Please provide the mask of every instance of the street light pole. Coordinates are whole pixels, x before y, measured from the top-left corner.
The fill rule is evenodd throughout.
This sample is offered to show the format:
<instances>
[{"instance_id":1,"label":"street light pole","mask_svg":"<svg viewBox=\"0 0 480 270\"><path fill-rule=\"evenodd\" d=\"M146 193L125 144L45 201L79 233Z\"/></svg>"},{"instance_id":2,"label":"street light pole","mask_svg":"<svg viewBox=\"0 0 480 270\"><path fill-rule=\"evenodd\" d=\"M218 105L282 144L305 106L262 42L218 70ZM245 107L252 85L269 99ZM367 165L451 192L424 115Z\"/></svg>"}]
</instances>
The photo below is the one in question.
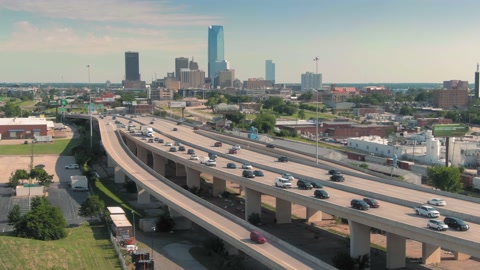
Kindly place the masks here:
<instances>
[{"instance_id":1,"label":"street light pole","mask_svg":"<svg viewBox=\"0 0 480 270\"><path fill-rule=\"evenodd\" d=\"M134 210L132 210L133 222L133 236L135 241L136 241L135 234L135 215Z\"/></svg>"},{"instance_id":2,"label":"street light pole","mask_svg":"<svg viewBox=\"0 0 480 270\"><path fill-rule=\"evenodd\" d=\"M90 116L90 147L92 151L93 149L93 133L92 114L92 96L91 98L92 92L90 78L90 65L89 63L86 67L88 68L88 86L90 91L89 94L89 104L88 108Z\"/></svg>"},{"instance_id":3,"label":"street light pole","mask_svg":"<svg viewBox=\"0 0 480 270\"><path fill-rule=\"evenodd\" d=\"M316 93L316 138L316 164L318 164L318 127L318 91L317 87L315 87ZM314 60L316 63L316 67L315 80L318 76L318 62L319 58L318 56L314 58Z\"/></svg>"}]
</instances>

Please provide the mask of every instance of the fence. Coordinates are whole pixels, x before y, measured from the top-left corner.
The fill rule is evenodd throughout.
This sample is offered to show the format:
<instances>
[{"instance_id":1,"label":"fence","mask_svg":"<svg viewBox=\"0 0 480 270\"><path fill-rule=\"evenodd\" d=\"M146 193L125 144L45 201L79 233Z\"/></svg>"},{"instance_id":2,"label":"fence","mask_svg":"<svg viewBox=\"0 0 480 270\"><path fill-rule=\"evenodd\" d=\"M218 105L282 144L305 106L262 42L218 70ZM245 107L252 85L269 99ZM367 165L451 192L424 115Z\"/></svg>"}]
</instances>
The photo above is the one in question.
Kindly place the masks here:
<instances>
[{"instance_id":1,"label":"fence","mask_svg":"<svg viewBox=\"0 0 480 270\"><path fill-rule=\"evenodd\" d=\"M122 254L122 251L118 243L112 233L110 231L110 239L114 247L120 262L121 266L123 270L127 270L129 269L126 264L125 259Z\"/></svg>"}]
</instances>

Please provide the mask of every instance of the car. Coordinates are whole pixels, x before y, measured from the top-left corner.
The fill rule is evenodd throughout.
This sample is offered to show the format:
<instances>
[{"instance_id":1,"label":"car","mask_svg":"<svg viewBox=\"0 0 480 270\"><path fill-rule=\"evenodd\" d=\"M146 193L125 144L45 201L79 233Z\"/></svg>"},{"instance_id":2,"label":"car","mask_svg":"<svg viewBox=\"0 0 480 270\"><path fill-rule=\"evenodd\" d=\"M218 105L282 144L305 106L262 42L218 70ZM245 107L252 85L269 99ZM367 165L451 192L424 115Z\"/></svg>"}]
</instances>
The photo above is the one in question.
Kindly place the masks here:
<instances>
[{"instance_id":1,"label":"car","mask_svg":"<svg viewBox=\"0 0 480 270\"><path fill-rule=\"evenodd\" d=\"M166 141L165 146L172 146L172 143L171 142L167 142Z\"/></svg>"},{"instance_id":2,"label":"car","mask_svg":"<svg viewBox=\"0 0 480 270\"><path fill-rule=\"evenodd\" d=\"M174 144L174 146L179 146L182 144L178 141L175 141Z\"/></svg>"},{"instance_id":3,"label":"car","mask_svg":"<svg viewBox=\"0 0 480 270\"><path fill-rule=\"evenodd\" d=\"M291 181L287 179L280 177L275 177L275 185L276 187L287 188L291 188L292 186Z\"/></svg>"},{"instance_id":4,"label":"car","mask_svg":"<svg viewBox=\"0 0 480 270\"><path fill-rule=\"evenodd\" d=\"M235 163L227 163L226 167L230 169L236 169L237 167Z\"/></svg>"},{"instance_id":5,"label":"car","mask_svg":"<svg viewBox=\"0 0 480 270\"><path fill-rule=\"evenodd\" d=\"M42 168L42 169L46 167L45 164L39 164L34 167L34 168L39 169L37 168Z\"/></svg>"},{"instance_id":6,"label":"car","mask_svg":"<svg viewBox=\"0 0 480 270\"><path fill-rule=\"evenodd\" d=\"M335 174L331 176L330 179L331 181L340 182L344 182L345 180L343 175L339 174Z\"/></svg>"},{"instance_id":7,"label":"car","mask_svg":"<svg viewBox=\"0 0 480 270\"><path fill-rule=\"evenodd\" d=\"M199 158L196 154L192 154L190 157L190 160L199 160Z\"/></svg>"},{"instance_id":8,"label":"car","mask_svg":"<svg viewBox=\"0 0 480 270\"><path fill-rule=\"evenodd\" d=\"M446 206L447 204L445 200L437 198L434 198L429 200L428 199L427 203L432 205L439 206Z\"/></svg>"},{"instance_id":9,"label":"car","mask_svg":"<svg viewBox=\"0 0 480 270\"><path fill-rule=\"evenodd\" d=\"M79 169L79 165L77 164L69 164L65 166L65 169Z\"/></svg>"},{"instance_id":10,"label":"car","mask_svg":"<svg viewBox=\"0 0 480 270\"><path fill-rule=\"evenodd\" d=\"M216 161L213 159L209 159L209 160L205 162L205 165L209 166L216 167Z\"/></svg>"},{"instance_id":11,"label":"car","mask_svg":"<svg viewBox=\"0 0 480 270\"><path fill-rule=\"evenodd\" d=\"M269 148L273 148L271 149L275 148L275 145L273 144L267 144L266 147Z\"/></svg>"},{"instance_id":12,"label":"car","mask_svg":"<svg viewBox=\"0 0 480 270\"><path fill-rule=\"evenodd\" d=\"M157 137L155 137L154 140L156 142L158 142L160 139Z\"/></svg>"},{"instance_id":13,"label":"car","mask_svg":"<svg viewBox=\"0 0 480 270\"><path fill-rule=\"evenodd\" d=\"M332 169L327 172L331 175L340 174L342 173L340 171L335 169Z\"/></svg>"},{"instance_id":14,"label":"car","mask_svg":"<svg viewBox=\"0 0 480 270\"><path fill-rule=\"evenodd\" d=\"M263 171L259 170L254 170L253 172L255 176L261 177L265 176L264 175Z\"/></svg>"},{"instance_id":15,"label":"car","mask_svg":"<svg viewBox=\"0 0 480 270\"><path fill-rule=\"evenodd\" d=\"M154 124L154 122L152 121L148 124Z\"/></svg>"},{"instance_id":16,"label":"car","mask_svg":"<svg viewBox=\"0 0 480 270\"><path fill-rule=\"evenodd\" d=\"M172 147L168 150L171 152L177 152L177 148L176 147Z\"/></svg>"},{"instance_id":17,"label":"car","mask_svg":"<svg viewBox=\"0 0 480 270\"><path fill-rule=\"evenodd\" d=\"M380 206L380 205L375 199L369 198L363 198L363 201L367 203L371 208L379 208Z\"/></svg>"},{"instance_id":18,"label":"car","mask_svg":"<svg viewBox=\"0 0 480 270\"><path fill-rule=\"evenodd\" d=\"M351 207L355 209L363 210L367 210L371 207L364 201L359 199L354 199L352 200L351 201Z\"/></svg>"},{"instance_id":19,"label":"car","mask_svg":"<svg viewBox=\"0 0 480 270\"><path fill-rule=\"evenodd\" d=\"M185 147L183 146L179 146L178 149L178 151L185 151Z\"/></svg>"},{"instance_id":20,"label":"car","mask_svg":"<svg viewBox=\"0 0 480 270\"><path fill-rule=\"evenodd\" d=\"M326 199L330 198L329 194L324 190L320 189L318 189L314 191L314 196L315 198Z\"/></svg>"},{"instance_id":21,"label":"car","mask_svg":"<svg viewBox=\"0 0 480 270\"><path fill-rule=\"evenodd\" d=\"M245 170L242 172L242 176L248 178L255 178L255 173L254 175L253 171L249 170Z\"/></svg>"},{"instance_id":22,"label":"car","mask_svg":"<svg viewBox=\"0 0 480 270\"><path fill-rule=\"evenodd\" d=\"M236 154L239 152L237 150L232 148L231 150L230 148L228 153L231 154Z\"/></svg>"},{"instance_id":23,"label":"car","mask_svg":"<svg viewBox=\"0 0 480 270\"><path fill-rule=\"evenodd\" d=\"M199 130L199 127L194 127L193 130Z\"/></svg>"},{"instance_id":24,"label":"car","mask_svg":"<svg viewBox=\"0 0 480 270\"><path fill-rule=\"evenodd\" d=\"M182 122L178 121L180 122L175 123L178 125L182 125Z\"/></svg>"},{"instance_id":25,"label":"car","mask_svg":"<svg viewBox=\"0 0 480 270\"><path fill-rule=\"evenodd\" d=\"M287 179L291 181L294 181L295 179L293 175L289 173L284 173L280 176L283 178Z\"/></svg>"},{"instance_id":26,"label":"car","mask_svg":"<svg viewBox=\"0 0 480 270\"><path fill-rule=\"evenodd\" d=\"M24 144L28 144L28 141L26 140L25 139Z\"/></svg>"},{"instance_id":27,"label":"car","mask_svg":"<svg viewBox=\"0 0 480 270\"><path fill-rule=\"evenodd\" d=\"M158 143L164 143L164 140L162 139L160 139L159 138Z\"/></svg>"},{"instance_id":28,"label":"car","mask_svg":"<svg viewBox=\"0 0 480 270\"><path fill-rule=\"evenodd\" d=\"M322 188L324 187L323 184L322 185L319 181L315 180L310 180L311 185L312 183L313 188Z\"/></svg>"},{"instance_id":29,"label":"car","mask_svg":"<svg viewBox=\"0 0 480 270\"><path fill-rule=\"evenodd\" d=\"M251 164L245 163L243 164L242 165L242 169L252 169L253 168Z\"/></svg>"},{"instance_id":30,"label":"car","mask_svg":"<svg viewBox=\"0 0 480 270\"><path fill-rule=\"evenodd\" d=\"M444 221L434 219L430 219L427 224L427 227L431 229L434 229L440 231L446 231L449 227L448 225L443 222Z\"/></svg>"},{"instance_id":31,"label":"car","mask_svg":"<svg viewBox=\"0 0 480 270\"><path fill-rule=\"evenodd\" d=\"M215 142L214 145L214 147L222 147L222 142Z\"/></svg>"},{"instance_id":32,"label":"car","mask_svg":"<svg viewBox=\"0 0 480 270\"><path fill-rule=\"evenodd\" d=\"M135 129L130 129L129 132L131 133L135 133L136 132Z\"/></svg>"},{"instance_id":33,"label":"car","mask_svg":"<svg viewBox=\"0 0 480 270\"><path fill-rule=\"evenodd\" d=\"M153 143L154 141L151 137L149 140L148 138L148 143Z\"/></svg>"},{"instance_id":34,"label":"car","mask_svg":"<svg viewBox=\"0 0 480 270\"><path fill-rule=\"evenodd\" d=\"M129 120L128 123L131 124L132 122L132 120Z\"/></svg>"},{"instance_id":35,"label":"car","mask_svg":"<svg viewBox=\"0 0 480 270\"><path fill-rule=\"evenodd\" d=\"M178 131L178 129L177 128L173 128L173 131Z\"/></svg>"},{"instance_id":36,"label":"car","mask_svg":"<svg viewBox=\"0 0 480 270\"><path fill-rule=\"evenodd\" d=\"M299 189L310 190L314 187L313 186L309 181L305 180L298 180L297 182L297 186Z\"/></svg>"},{"instance_id":37,"label":"car","mask_svg":"<svg viewBox=\"0 0 480 270\"><path fill-rule=\"evenodd\" d=\"M446 218L445 216L444 223L450 228L454 229L458 231L465 231L469 230L469 225L462 220L458 218L454 217L447 216Z\"/></svg>"},{"instance_id":38,"label":"car","mask_svg":"<svg viewBox=\"0 0 480 270\"><path fill-rule=\"evenodd\" d=\"M278 162L288 162L288 157L284 156L282 156L278 158Z\"/></svg>"},{"instance_id":39,"label":"car","mask_svg":"<svg viewBox=\"0 0 480 270\"><path fill-rule=\"evenodd\" d=\"M146 136L142 136L141 140L146 140L147 139Z\"/></svg>"},{"instance_id":40,"label":"car","mask_svg":"<svg viewBox=\"0 0 480 270\"><path fill-rule=\"evenodd\" d=\"M259 232L257 231L251 231L250 235L250 239L254 242L259 244L263 244L267 242L266 238Z\"/></svg>"},{"instance_id":41,"label":"car","mask_svg":"<svg viewBox=\"0 0 480 270\"><path fill-rule=\"evenodd\" d=\"M239 150L241 149L241 146L239 145L234 145L233 144L232 149Z\"/></svg>"},{"instance_id":42,"label":"car","mask_svg":"<svg viewBox=\"0 0 480 270\"><path fill-rule=\"evenodd\" d=\"M188 154L192 155L195 154L195 150L193 149L188 149L187 151L187 155Z\"/></svg>"},{"instance_id":43,"label":"car","mask_svg":"<svg viewBox=\"0 0 480 270\"><path fill-rule=\"evenodd\" d=\"M208 155L209 158L212 159L216 159L217 157L217 155L213 153L209 152Z\"/></svg>"}]
</instances>

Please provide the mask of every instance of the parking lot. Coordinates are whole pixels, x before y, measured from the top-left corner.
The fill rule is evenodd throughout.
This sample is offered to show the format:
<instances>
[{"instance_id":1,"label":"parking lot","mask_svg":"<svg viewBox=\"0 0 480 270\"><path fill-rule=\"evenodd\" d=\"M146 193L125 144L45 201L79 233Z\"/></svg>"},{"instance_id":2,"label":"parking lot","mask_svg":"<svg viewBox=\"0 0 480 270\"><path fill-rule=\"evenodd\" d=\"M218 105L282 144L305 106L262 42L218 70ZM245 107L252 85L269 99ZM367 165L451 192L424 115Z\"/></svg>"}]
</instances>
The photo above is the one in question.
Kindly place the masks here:
<instances>
[{"instance_id":1,"label":"parking lot","mask_svg":"<svg viewBox=\"0 0 480 270\"><path fill-rule=\"evenodd\" d=\"M73 192L68 185L69 181L71 175L76 175L80 174L80 170L76 169L65 169L65 166L75 162L74 157L69 156L47 155L39 155L33 157L33 165L44 164L48 174L54 174L53 182L47 190L47 199L55 206L59 207L62 211L67 222L70 226L74 226L83 222L87 219L78 216L78 210L80 206L86 199L89 195L89 192ZM31 156L0 156L0 232L5 232L10 231L14 228L8 225L8 213L15 204L19 204L23 212L29 211L29 203L30 199L27 197L17 197L12 195L12 189L5 186L10 176L15 170L20 169L30 170Z\"/></svg>"}]
</instances>

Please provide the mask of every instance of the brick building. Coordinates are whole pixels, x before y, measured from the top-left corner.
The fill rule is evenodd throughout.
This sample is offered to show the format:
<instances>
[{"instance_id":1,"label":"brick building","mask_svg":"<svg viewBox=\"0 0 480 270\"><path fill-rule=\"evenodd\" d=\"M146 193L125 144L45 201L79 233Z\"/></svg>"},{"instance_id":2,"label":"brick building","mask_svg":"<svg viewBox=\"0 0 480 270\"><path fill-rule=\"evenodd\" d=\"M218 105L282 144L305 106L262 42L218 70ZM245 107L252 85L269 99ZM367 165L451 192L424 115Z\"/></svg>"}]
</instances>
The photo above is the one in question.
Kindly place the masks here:
<instances>
[{"instance_id":1,"label":"brick building","mask_svg":"<svg viewBox=\"0 0 480 270\"><path fill-rule=\"evenodd\" d=\"M468 90L435 90L433 93L433 106L439 108L465 107L468 105Z\"/></svg>"},{"instance_id":2,"label":"brick building","mask_svg":"<svg viewBox=\"0 0 480 270\"><path fill-rule=\"evenodd\" d=\"M0 118L0 133L1 139L32 139L36 136L48 136L48 130L53 129L54 125L52 121L48 121L44 118Z\"/></svg>"}]
</instances>

